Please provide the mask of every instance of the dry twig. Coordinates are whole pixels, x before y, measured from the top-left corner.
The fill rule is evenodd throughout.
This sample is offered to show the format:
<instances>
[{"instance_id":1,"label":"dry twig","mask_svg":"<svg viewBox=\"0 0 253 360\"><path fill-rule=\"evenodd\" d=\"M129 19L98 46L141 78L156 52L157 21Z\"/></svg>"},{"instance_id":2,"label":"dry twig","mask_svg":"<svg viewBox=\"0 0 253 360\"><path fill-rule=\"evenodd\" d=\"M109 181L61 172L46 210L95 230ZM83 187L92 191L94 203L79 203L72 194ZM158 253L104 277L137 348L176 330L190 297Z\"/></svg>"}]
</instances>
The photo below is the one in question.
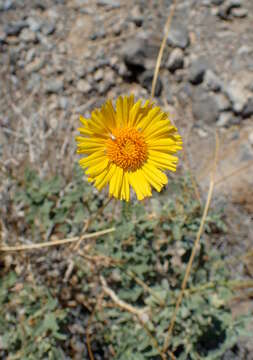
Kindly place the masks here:
<instances>
[{"instance_id":1,"label":"dry twig","mask_svg":"<svg viewBox=\"0 0 253 360\"><path fill-rule=\"evenodd\" d=\"M73 237L73 238L58 240L46 242L42 242L42 243L28 245L12 246L10 247L6 246L0 247L0 252L23 251L29 250L40 249L45 247L56 246L65 244L69 243L78 242L80 239L80 237ZM81 237L82 240L87 239L93 238L110 233L114 232L116 228L110 228L108 229L96 232L90 234L86 234L82 236Z\"/></svg>"},{"instance_id":2,"label":"dry twig","mask_svg":"<svg viewBox=\"0 0 253 360\"><path fill-rule=\"evenodd\" d=\"M182 302L185 290L190 273L192 266L198 247L203 230L208 211L210 204L213 192L215 180L215 176L218 159L219 141L218 135L216 132L216 142L215 157L211 177L208 194L200 225L194 244L190 258L188 263L182 284L180 293L178 297L173 315L170 324L163 348L163 351L165 354L169 346L170 339L175 323L177 314Z\"/></svg>"},{"instance_id":3,"label":"dry twig","mask_svg":"<svg viewBox=\"0 0 253 360\"><path fill-rule=\"evenodd\" d=\"M170 11L166 24L165 23L164 35L160 48L156 63L153 80L152 82L151 97L152 98L154 97L157 80L161 62L165 47L167 38L169 33L171 22L175 11L176 5L177 0L174 0L172 5Z\"/></svg>"}]
</instances>

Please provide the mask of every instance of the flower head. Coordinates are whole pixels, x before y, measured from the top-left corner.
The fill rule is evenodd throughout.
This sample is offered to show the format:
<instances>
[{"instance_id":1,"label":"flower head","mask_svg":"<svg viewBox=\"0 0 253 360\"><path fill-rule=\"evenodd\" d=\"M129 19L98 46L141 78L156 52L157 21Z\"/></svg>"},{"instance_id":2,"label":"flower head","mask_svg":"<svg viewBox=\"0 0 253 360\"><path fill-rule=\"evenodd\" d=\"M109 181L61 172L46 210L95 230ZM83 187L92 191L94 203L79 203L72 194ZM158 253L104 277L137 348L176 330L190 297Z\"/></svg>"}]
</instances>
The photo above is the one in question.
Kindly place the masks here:
<instances>
[{"instance_id":1,"label":"flower head","mask_svg":"<svg viewBox=\"0 0 253 360\"><path fill-rule=\"evenodd\" d=\"M118 97L115 109L109 99L99 110L95 109L91 114L91 119L80 118L83 127L78 129L81 135L76 138L78 153L88 155L80 160L80 166L85 169L89 181L94 183L96 189L101 190L109 184L109 195L119 199L129 201L130 197L130 186L135 191L138 201L152 195L152 186L159 192L168 180L163 170L175 171L178 158L172 155L182 148L182 138L177 132L177 128L172 125L166 113L149 101L142 104L141 100L134 102L134 96Z\"/></svg>"}]
</instances>

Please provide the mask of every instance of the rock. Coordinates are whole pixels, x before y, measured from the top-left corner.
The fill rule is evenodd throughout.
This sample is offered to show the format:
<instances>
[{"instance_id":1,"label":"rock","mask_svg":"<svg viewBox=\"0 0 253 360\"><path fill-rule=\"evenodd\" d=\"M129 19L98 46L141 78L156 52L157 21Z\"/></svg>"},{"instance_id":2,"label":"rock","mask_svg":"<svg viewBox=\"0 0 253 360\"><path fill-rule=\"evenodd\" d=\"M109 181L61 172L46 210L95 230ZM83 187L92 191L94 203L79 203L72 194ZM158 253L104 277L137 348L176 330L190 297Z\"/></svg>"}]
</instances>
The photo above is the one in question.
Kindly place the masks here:
<instances>
[{"instance_id":1,"label":"rock","mask_svg":"<svg viewBox=\"0 0 253 360\"><path fill-rule=\"evenodd\" d=\"M77 82L77 89L81 92L85 94L87 94L92 91L92 86L90 84L87 80L82 79Z\"/></svg>"},{"instance_id":2,"label":"rock","mask_svg":"<svg viewBox=\"0 0 253 360\"><path fill-rule=\"evenodd\" d=\"M235 79L233 79L226 88L225 92L232 105L233 111L236 113L241 113L245 106L246 106L248 98L245 92L245 90L241 82L240 82Z\"/></svg>"},{"instance_id":3,"label":"rock","mask_svg":"<svg viewBox=\"0 0 253 360\"><path fill-rule=\"evenodd\" d=\"M119 1L115 0L97 0L97 5L101 6L105 6L111 9L121 8L120 7L121 5Z\"/></svg>"},{"instance_id":4,"label":"rock","mask_svg":"<svg viewBox=\"0 0 253 360\"><path fill-rule=\"evenodd\" d=\"M248 16L248 10L244 8L233 8L231 12L231 14L233 17L240 18L244 18Z\"/></svg>"},{"instance_id":5,"label":"rock","mask_svg":"<svg viewBox=\"0 0 253 360\"><path fill-rule=\"evenodd\" d=\"M28 25L26 21L18 21L11 23L7 24L4 28L4 30L7 36L18 36L22 30L29 26Z\"/></svg>"},{"instance_id":6,"label":"rock","mask_svg":"<svg viewBox=\"0 0 253 360\"><path fill-rule=\"evenodd\" d=\"M130 70L130 71L134 72L143 71L145 68L144 64L146 59L146 52L147 42L143 39L135 38L127 41L126 42L123 47L121 51L125 63Z\"/></svg>"},{"instance_id":7,"label":"rock","mask_svg":"<svg viewBox=\"0 0 253 360\"><path fill-rule=\"evenodd\" d=\"M139 27L143 25L142 24L144 19L144 17L142 13L141 9L139 5L135 5L131 11L130 14L131 19L135 24L135 25Z\"/></svg>"},{"instance_id":8,"label":"rock","mask_svg":"<svg viewBox=\"0 0 253 360\"><path fill-rule=\"evenodd\" d=\"M41 19L40 18L30 17L28 19L27 17L27 21L26 19L28 25L31 31L36 32L40 31L41 28L43 23Z\"/></svg>"},{"instance_id":9,"label":"rock","mask_svg":"<svg viewBox=\"0 0 253 360\"><path fill-rule=\"evenodd\" d=\"M54 24L52 23L47 22L43 24L42 29L42 33L47 36L50 35L51 35L55 32L56 28Z\"/></svg>"},{"instance_id":10,"label":"rock","mask_svg":"<svg viewBox=\"0 0 253 360\"><path fill-rule=\"evenodd\" d=\"M39 74L37 73L32 73L29 77L28 82L26 88L27 92L28 91L38 92L40 90L41 78Z\"/></svg>"},{"instance_id":11,"label":"rock","mask_svg":"<svg viewBox=\"0 0 253 360\"><path fill-rule=\"evenodd\" d=\"M55 94L62 92L64 88L64 85L63 80L59 79L51 79L47 81L45 85L45 89L46 93L50 94L57 93Z\"/></svg>"},{"instance_id":12,"label":"rock","mask_svg":"<svg viewBox=\"0 0 253 360\"><path fill-rule=\"evenodd\" d=\"M253 115L253 98L249 98L251 99L248 99L248 101L242 112L242 114L243 118L247 118Z\"/></svg>"},{"instance_id":13,"label":"rock","mask_svg":"<svg viewBox=\"0 0 253 360\"><path fill-rule=\"evenodd\" d=\"M192 110L195 120L206 124L211 125L216 122L217 118L218 118L219 112L217 104L213 96L212 95L198 92L195 94L192 106Z\"/></svg>"},{"instance_id":14,"label":"rock","mask_svg":"<svg viewBox=\"0 0 253 360\"><path fill-rule=\"evenodd\" d=\"M175 48L170 54L167 65L168 69L172 72L174 72L179 69L182 69L184 66L184 55L183 50L179 48Z\"/></svg>"},{"instance_id":15,"label":"rock","mask_svg":"<svg viewBox=\"0 0 253 360\"><path fill-rule=\"evenodd\" d=\"M37 40L36 34L33 31L29 29L26 28L22 30L20 34L20 39L26 43L31 43L29 42L35 43Z\"/></svg>"},{"instance_id":16,"label":"rock","mask_svg":"<svg viewBox=\"0 0 253 360\"><path fill-rule=\"evenodd\" d=\"M64 110L68 110L67 109L69 105L69 101L67 97L60 97L59 100L59 107Z\"/></svg>"},{"instance_id":17,"label":"rock","mask_svg":"<svg viewBox=\"0 0 253 360\"><path fill-rule=\"evenodd\" d=\"M103 79L104 75L104 70L101 68L97 70L94 75L94 80L97 81L101 81Z\"/></svg>"},{"instance_id":18,"label":"rock","mask_svg":"<svg viewBox=\"0 0 253 360\"><path fill-rule=\"evenodd\" d=\"M218 94L215 96L215 100L219 111L220 112L224 111L229 110L231 109L231 105L229 100L228 99L225 95L221 93L222 94Z\"/></svg>"},{"instance_id":19,"label":"rock","mask_svg":"<svg viewBox=\"0 0 253 360\"><path fill-rule=\"evenodd\" d=\"M208 69L207 69L204 76L205 87L209 90L216 92L221 90L223 85L221 80L212 70Z\"/></svg>"},{"instance_id":20,"label":"rock","mask_svg":"<svg viewBox=\"0 0 253 360\"><path fill-rule=\"evenodd\" d=\"M216 126L221 127L227 127L235 123L235 118L233 113L226 111L227 112L222 112L219 116L218 120L216 124Z\"/></svg>"},{"instance_id":21,"label":"rock","mask_svg":"<svg viewBox=\"0 0 253 360\"><path fill-rule=\"evenodd\" d=\"M212 4L218 6L222 5L223 4L225 0L212 0Z\"/></svg>"},{"instance_id":22,"label":"rock","mask_svg":"<svg viewBox=\"0 0 253 360\"><path fill-rule=\"evenodd\" d=\"M37 72L43 67L45 62L44 63L44 58L35 58L35 60L27 64L25 68L26 72L29 73Z\"/></svg>"},{"instance_id":23,"label":"rock","mask_svg":"<svg viewBox=\"0 0 253 360\"><path fill-rule=\"evenodd\" d=\"M188 47L190 43L190 41L187 29L179 23L174 23L176 24L173 24L168 35L167 40L167 44L170 46L174 47L178 47L182 49L184 49Z\"/></svg>"},{"instance_id":24,"label":"rock","mask_svg":"<svg viewBox=\"0 0 253 360\"><path fill-rule=\"evenodd\" d=\"M229 18L231 13L232 9L239 8L241 7L241 1L239 0L229 0L225 2L224 3L220 8L218 12L218 15L221 19L226 20Z\"/></svg>"},{"instance_id":25,"label":"rock","mask_svg":"<svg viewBox=\"0 0 253 360\"><path fill-rule=\"evenodd\" d=\"M12 10L10 9L15 9L15 5L13 1L14 0L4 0L6 1L1 1L0 4L0 11L4 12L5 11Z\"/></svg>"},{"instance_id":26,"label":"rock","mask_svg":"<svg viewBox=\"0 0 253 360\"><path fill-rule=\"evenodd\" d=\"M154 76L153 70L145 70L140 76L139 74L138 80L141 85L148 90L149 94L150 93L152 88L153 74ZM155 96L159 96L161 94L162 88L162 83L160 78L158 75L155 91Z\"/></svg>"},{"instance_id":27,"label":"rock","mask_svg":"<svg viewBox=\"0 0 253 360\"><path fill-rule=\"evenodd\" d=\"M207 68L207 64L205 60L201 58L199 58L192 62L192 64L189 69L189 75L188 80L194 85L199 85L203 81L205 73Z\"/></svg>"}]
</instances>

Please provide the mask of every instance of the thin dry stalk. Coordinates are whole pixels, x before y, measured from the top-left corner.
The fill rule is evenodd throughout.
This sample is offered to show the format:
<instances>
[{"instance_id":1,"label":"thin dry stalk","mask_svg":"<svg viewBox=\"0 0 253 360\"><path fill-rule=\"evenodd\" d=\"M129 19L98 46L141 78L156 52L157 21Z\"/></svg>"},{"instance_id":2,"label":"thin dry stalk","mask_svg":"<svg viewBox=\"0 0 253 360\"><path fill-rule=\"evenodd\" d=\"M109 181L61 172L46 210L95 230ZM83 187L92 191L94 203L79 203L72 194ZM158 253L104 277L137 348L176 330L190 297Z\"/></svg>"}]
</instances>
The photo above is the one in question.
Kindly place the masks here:
<instances>
[{"instance_id":1,"label":"thin dry stalk","mask_svg":"<svg viewBox=\"0 0 253 360\"><path fill-rule=\"evenodd\" d=\"M15 246L7 247L9 246L0 247L0 252L23 251L38 249L40 249L45 247L56 246L65 244L69 243L78 242L80 239L80 237L73 237L73 238L58 240L28 245ZM95 238L99 236L114 232L116 228L110 228L108 229L81 236L82 240L86 239Z\"/></svg>"},{"instance_id":2,"label":"thin dry stalk","mask_svg":"<svg viewBox=\"0 0 253 360\"><path fill-rule=\"evenodd\" d=\"M108 295L118 307L128 312L137 317L137 319L149 336L154 346L160 355L163 360L166 360L166 357L162 352L157 341L152 334L148 328L144 320L144 315L147 314L146 309L146 308L142 309L138 309L127 303L123 301L117 296L113 290L109 288L103 276L100 276L100 280L103 288L104 293ZM173 360L176 358L174 356L174 358L172 357Z\"/></svg>"},{"instance_id":3,"label":"thin dry stalk","mask_svg":"<svg viewBox=\"0 0 253 360\"><path fill-rule=\"evenodd\" d=\"M215 180L215 176L218 159L219 141L218 135L216 132L216 142L215 157L211 177L208 194L200 225L194 244L191 255L189 260L181 287L181 290L177 300L175 308L170 324L163 348L163 351L165 354L169 346L170 339L175 323L177 314L179 309L181 305L185 290L189 277L194 259L199 245L200 240L203 230L207 215L211 200L214 188Z\"/></svg>"},{"instance_id":4,"label":"thin dry stalk","mask_svg":"<svg viewBox=\"0 0 253 360\"><path fill-rule=\"evenodd\" d=\"M177 0L174 0L172 5L170 11L166 24L165 23L164 35L160 48L156 63L153 80L152 82L151 97L152 98L154 97L157 80L161 62L165 47L167 38L169 33L171 23L176 7Z\"/></svg>"}]
</instances>

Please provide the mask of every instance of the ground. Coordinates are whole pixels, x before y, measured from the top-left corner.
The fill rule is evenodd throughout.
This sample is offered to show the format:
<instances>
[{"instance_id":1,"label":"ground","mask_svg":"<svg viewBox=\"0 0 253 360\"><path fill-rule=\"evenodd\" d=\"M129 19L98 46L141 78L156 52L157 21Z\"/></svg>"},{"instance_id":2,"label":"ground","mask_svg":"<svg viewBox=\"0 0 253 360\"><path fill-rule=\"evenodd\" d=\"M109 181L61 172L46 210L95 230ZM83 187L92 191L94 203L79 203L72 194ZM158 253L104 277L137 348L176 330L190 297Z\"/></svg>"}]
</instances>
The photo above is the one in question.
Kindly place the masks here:
<instances>
[{"instance_id":1,"label":"ground","mask_svg":"<svg viewBox=\"0 0 253 360\"><path fill-rule=\"evenodd\" d=\"M16 208L13 216L11 193L14 184L24 182L24 169L28 167L36 170L42 178L59 174L70 184L77 159L74 137L77 133L79 115L88 116L92 109L99 106L108 98L114 99L120 94L134 93L137 98L149 99L151 90L152 76L172 0L157 1L149 0L128 1L118 0L50 0L42 1L0 0L0 162L1 238L3 244L14 245L19 241L27 242L22 229L22 224L16 223L20 210ZM218 136L219 149L215 187L212 203L219 208L223 206L229 228L228 233L219 240L218 247L227 259L239 258L252 251L253 243L252 221L253 201L253 178L252 174L253 154L253 35L252 31L253 5L252 0L184 0L178 2L164 52L154 100L170 113L184 140L184 152L181 157L179 173L188 170L195 177L200 201L204 204L214 159L216 132ZM236 265L235 279L252 279L253 273L252 256ZM233 304L233 311L238 314L253 307L250 296L243 302ZM48 239L58 231L51 229Z\"/></svg>"}]
</instances>

